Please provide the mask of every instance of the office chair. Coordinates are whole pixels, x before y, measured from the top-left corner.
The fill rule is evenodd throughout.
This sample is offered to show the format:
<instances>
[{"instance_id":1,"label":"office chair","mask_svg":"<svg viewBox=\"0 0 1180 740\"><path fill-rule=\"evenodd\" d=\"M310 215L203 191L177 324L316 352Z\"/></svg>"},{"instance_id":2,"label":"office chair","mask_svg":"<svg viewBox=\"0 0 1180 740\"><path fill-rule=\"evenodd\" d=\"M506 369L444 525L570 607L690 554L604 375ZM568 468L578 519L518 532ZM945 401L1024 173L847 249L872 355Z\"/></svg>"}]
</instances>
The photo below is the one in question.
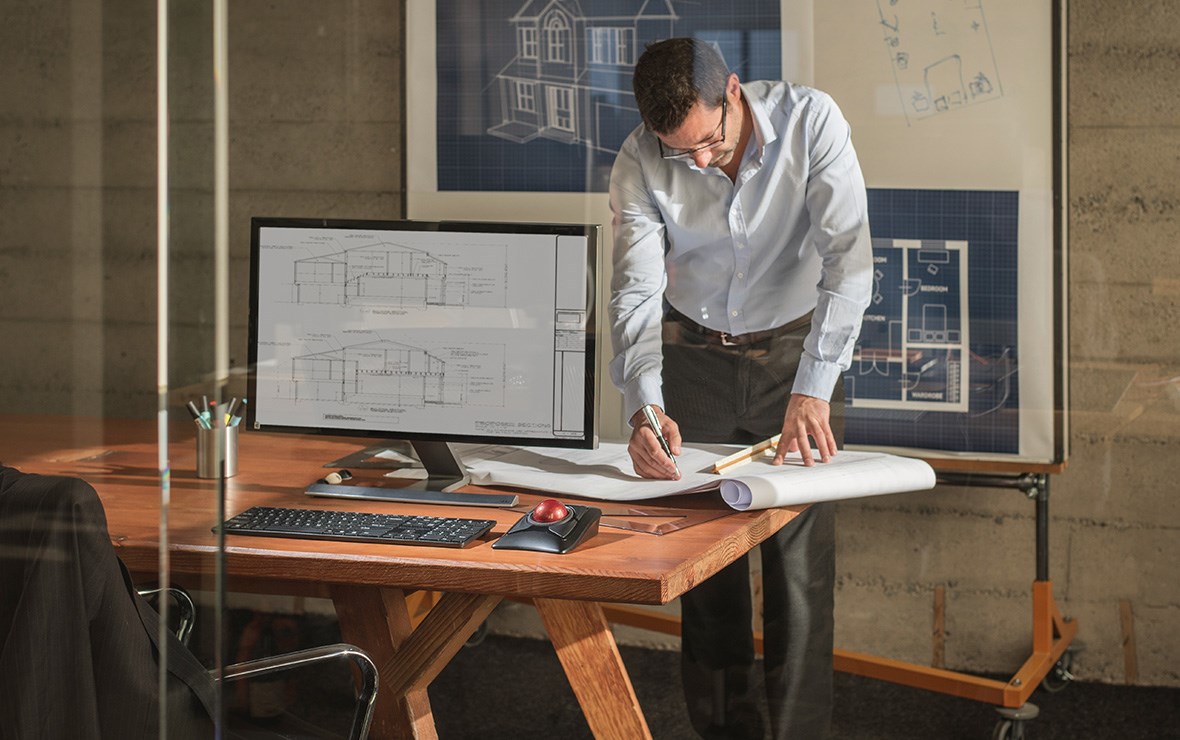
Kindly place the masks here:
<instances>
[{"instance_id":1,"label":"office chair","mask_svg":"<svg viewBox=\"0 0 1180 740\"><path fill-rule=\"evenodd\" d=\"M349 740L364 740L368 735L379 684L378 671L370 656L360 648L346 643L339 643L319 647L309 648L232 664L219 671L210 671L210 676L218 685L283 672L340 659L349 659L360 673L360 686L357 691L354 711L348 736ZM185 590L175 585L165 589L147 587L137 590L140 596L150 600L164 596L171 597L177 608L177 626L173 631L178 640L187 647L195 621L195 608L193 600Z\"/></svg>"},{"instance_id":2,"label":"office chair","mask_svg":"<svg viewBox=\"0 0 1180 740\"><path fill-rule=\"evenodd\" d=\"M3 735L68 737L139 736L153 726L156 705L177 706L169 736L202 737L215 706L215 688L224 682L256 677L339 658L351 659L360 671L360 686L349 737L366 738L376 697L378 673L370 657L352 645L332 645L259 658L209 673L178 639L169 639L167 686L157 693L155 676L160 659L156 633L157 613L140 593L114 549L101 501L92 486L78 477L31 474L0 464L0 646L0 716L4 717ZM187 641L194 615L191 599L178 589L148 591L176 600L180 617L176 632ZM56 701L64 691L72 700L68 711L63 711Z\"/></svg>"}]
</instances>

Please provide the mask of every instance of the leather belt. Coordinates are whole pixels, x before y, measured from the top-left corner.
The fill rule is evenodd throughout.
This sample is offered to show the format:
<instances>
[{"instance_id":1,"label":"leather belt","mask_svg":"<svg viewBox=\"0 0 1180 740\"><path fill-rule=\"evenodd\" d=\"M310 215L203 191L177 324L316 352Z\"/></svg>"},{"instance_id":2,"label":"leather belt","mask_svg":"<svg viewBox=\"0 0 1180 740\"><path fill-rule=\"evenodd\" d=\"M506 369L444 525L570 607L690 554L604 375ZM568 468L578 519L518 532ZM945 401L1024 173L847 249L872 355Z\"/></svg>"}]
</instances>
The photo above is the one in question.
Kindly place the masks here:
<instances>
[{"instance_id":1,"label":"leather belt","mask_svg":"<svg viewBox=\"0 0 1180 740\"><path fill-rule=\"evenodd\" d=\"M724 346L746 346L766 341L775 337L797 331L810 324L813 312L809 312L801 317L780 327L738 335L722 332L702 326L673 308L669 308L666 318L675 322L692 333L704 338L708 343Z\"/></svg>"}]
</instances>

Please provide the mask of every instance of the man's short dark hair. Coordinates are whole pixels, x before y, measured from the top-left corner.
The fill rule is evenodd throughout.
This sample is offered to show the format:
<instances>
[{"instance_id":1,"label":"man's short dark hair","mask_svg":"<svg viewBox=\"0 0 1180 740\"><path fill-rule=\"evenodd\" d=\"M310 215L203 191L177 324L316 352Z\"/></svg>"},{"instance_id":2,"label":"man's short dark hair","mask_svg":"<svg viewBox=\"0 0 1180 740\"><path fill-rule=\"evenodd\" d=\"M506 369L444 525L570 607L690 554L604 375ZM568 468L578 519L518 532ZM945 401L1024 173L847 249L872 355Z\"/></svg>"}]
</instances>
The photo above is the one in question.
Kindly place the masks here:
<instances>
[{"instance_id":1,"label":"man's short dark hair","mask_svg":"<svg viewBox=\"0 0 1180 740\"><path fill-rule=\"evenodd\" d=\"M672 38L648 45L636 65L633 78L633 89L641 117L648 129L660 134L670 134L683 123L690 109L700 100L711 106L720 106L724 98L729 71L720 53L713 43L691 38Z\"/></svg>"}]
</instances>

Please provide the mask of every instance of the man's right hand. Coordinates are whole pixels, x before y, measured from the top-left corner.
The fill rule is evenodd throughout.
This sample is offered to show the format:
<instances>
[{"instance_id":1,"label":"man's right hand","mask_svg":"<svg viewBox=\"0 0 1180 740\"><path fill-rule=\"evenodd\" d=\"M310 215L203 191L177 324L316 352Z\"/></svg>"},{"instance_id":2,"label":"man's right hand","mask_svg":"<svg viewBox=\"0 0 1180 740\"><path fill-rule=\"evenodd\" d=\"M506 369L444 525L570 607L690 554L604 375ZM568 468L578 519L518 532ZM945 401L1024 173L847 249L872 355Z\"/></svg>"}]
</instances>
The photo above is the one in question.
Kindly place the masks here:
<instances>
[{"instance_id":1,"label":"man's right hand","mask_svg":"<svg viewBox=\"0 0 1180 740\"><path fill-rule=\"evenodd\" d=\"M643 478L675 480L680 477L675 464L664 452L653 430L647 422L641 409L631 419L632 433L627 447L636 474ZM677 423L669 417L657 406L652 406L660 422L661 430L674 455L681 455L681 437Z\"/></svg>"}]
</instances>

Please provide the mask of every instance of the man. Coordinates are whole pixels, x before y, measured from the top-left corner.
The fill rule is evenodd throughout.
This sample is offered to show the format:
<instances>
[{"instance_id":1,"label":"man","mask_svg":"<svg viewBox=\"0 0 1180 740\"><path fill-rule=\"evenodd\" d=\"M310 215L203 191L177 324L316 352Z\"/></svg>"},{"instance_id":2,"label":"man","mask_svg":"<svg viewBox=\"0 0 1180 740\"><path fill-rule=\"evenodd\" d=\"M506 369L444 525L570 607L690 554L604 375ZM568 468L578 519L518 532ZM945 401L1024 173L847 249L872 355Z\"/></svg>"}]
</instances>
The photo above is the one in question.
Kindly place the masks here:
<instances>
[{"instance_id":1,"label":"man","mask_svg":"<svg viewBox=\"0 0 1180 740\"><path fill-rule=\"evenodd\" d=\"M682 441L752 443L782 432L774 463L797 451L806 465L830 461L842 439L840 375L848 368L863 312L871 296L872 266L863 180L845 119L831 98L819 91L783 82L740 83L711 44L679 37L650 45L635 66L633 88L643 123L624 143L612 169L610 192L614 231L614 274L610 310L616 355L611 364L612 381L622 390L632 429L629 450L637 474L651 478L676 478L676 468L644 420L643 405L651 404L674 455ZM819 739L829 731L832 699L834 516L831 503L812 506L761 546L764 592L765 679L771 728L776 737ZM754 664L748 567L744 557L682 597L682 680L693 726L704 737L763 737L763 722L751 685Z\"/></svg>"}]
</instances>

